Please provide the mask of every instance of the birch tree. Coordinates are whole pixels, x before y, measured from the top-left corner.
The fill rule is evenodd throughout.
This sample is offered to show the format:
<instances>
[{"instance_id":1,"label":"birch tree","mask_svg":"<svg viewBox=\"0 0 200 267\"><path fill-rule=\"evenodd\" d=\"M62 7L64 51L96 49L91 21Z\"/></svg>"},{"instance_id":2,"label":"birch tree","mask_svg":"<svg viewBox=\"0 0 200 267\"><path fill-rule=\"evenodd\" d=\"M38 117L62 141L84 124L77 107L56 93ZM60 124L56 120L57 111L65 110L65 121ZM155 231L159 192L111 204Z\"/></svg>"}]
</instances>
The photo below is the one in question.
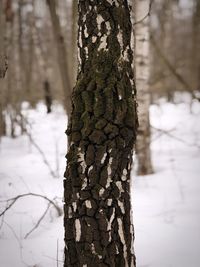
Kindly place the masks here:
<instances>
[{"instance_id":1,"label":"birch tree","mask_svg":"<svg viewBox=\"0 0 200 267\"><path fill-rule=\"evenodd\" d=\"M149 17L146 16L149 10L149 0L137 0L136 3L136 13L135 11L136 23L135 27L136 35L136 81L138 96L138 102L139 106L138 110L139 114L139 126L136 146L137 160L137 171L138 175L144 175L151 174L153 171L151 159L150 140L150 132L149 111L150 103L149 80L149 74L150 70L149 65Z\"/></svg>"},{"instance_id":2,"label":"birch tree","mask_svg":"<svg viewBox=\"0 0 200 267\"><path fill-rule=\"evenodd\" d=\"M137 121L136 102L135 98L136 92L132 67L133 59L133 53L131 48L132 28L130 17L130 12L127 0L103 0L99 1L79 0L78 5L79 18L78 23L78 42L79 68L76 85L72 95L72 113L67 131L69 145L64 183L64 198L65 255L64 267L79 266L83 267L106 266L135 267L135 257L133 249L133 241L134 237L131 212L130 193L130 176L132 161L132 155L136 137Z\"/></svg>"}]
</instances>

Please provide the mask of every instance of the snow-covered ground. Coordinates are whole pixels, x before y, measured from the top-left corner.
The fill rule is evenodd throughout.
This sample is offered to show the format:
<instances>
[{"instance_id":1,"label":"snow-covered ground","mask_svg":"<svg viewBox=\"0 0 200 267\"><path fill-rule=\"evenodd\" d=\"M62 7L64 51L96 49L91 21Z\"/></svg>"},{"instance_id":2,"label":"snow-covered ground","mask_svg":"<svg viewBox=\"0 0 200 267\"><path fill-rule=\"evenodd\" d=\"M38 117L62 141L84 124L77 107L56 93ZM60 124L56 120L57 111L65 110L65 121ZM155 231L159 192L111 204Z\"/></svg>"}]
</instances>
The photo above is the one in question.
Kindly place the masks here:
<instances>
[{"instance_id":1,"label":"snow-covered ground","mask_svg":"<svg viewBox=\"0 0 200 267\"><path fill-rule=\"evenodd\" d=\"M133 177L133 198L135 233L135 248L137 259L137 267L200 267L200 146L200 104L195 102L191 105L185 101L176 105L161 101L156 105L151 106L151 123L153 132L152 141L153 161L155 174L144 177ZM29 121L28 129L30 136L25 135L14 139L7 137L1 138L0 149L0 213L9 204L3 201L16 196L30 193L39 194L55 201L56 205L62 207L63 184L62 178L65 167L65 157L67 146L65 132L67 120L61 107L55 106L52 114L47 114L44 106L40 103L35 110L30 110L25 104L23 114ZM35 230L31 231L49 206L49 202L41 197L30 195L19 198L9 210L0 219L0 267L21 267L25 266L36 267L53 267L62 266L63 256L63 217L58 215L56 210L51 204L44 218Z\"/></svg>"}]
</instances>

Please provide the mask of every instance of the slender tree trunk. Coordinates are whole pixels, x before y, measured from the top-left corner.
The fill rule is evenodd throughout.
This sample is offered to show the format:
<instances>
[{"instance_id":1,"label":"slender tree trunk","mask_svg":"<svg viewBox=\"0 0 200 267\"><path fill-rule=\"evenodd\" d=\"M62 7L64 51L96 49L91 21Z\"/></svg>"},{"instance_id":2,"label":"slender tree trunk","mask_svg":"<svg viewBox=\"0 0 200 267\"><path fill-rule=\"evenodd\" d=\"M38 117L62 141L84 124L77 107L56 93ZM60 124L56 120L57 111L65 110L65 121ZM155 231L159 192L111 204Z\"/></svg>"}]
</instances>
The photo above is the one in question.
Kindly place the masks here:
<instances>
[{"instance_id":1,"label":"slender tree trunk","mask_svg":"<svg viewBox=\"0 0 200 267\"><path fill-rule=\"evenodd\" d=\"M64 40L62 33L58 15L57 16L56 9L56 5L55 0L47 0L50 12L54 36L57 47L58 64L59 66L62 83L64 92L66 110L68 115L70 115L71 111L71 97L72 89L71 82L69 74L69 68L67 62L67 53Z\"/></svg>"},{"instance_id":2,"label":"slender tree trunk","mask_svg":"<svg viewBox=\"0 0 200 267\"><path fill-rule=\"evenodd\" d=\"M132 28L130 17L130 12L127 0L99 1L79 0L78 10L79 14L78 46L79 50L79 71L72 97L72 113L67 132L69 139L69 148L67 156L67 165L65 173L64 186L65 214L64 218L65 236L65 267L92 267L97 266L102 267L106 266L117 267L135 267L135 257L133 249L133 241L134 237L133 230L130 197L130 177L133 148L135 142L137 125L137 117L135 96L136 92L132 67L133 56L131 45Z\"/></svg>"},{"instance_id":3,"label":"slender tree trunk","mask_svg":"<svg viewBox=\"0 0 200 267\"><path fill-rule=\"evenodd\" d=\"M78 12L77 8L78 4L78 0L73 0L72 3L72 14L71 19L72 23L71 32L71 58L72 74L72 78L74 84L77 74L77 48L76 44L77 36L77 12Z\"/></svg>"},{"instance_id":4,"label":"slender tree trunk","mask_svg":"<svg viewBox=\"0 0 200 267\"><path fill-rule=\"evenodd\" d=\"M7 61L5 47L5 41L4 43L5 33L4 31L5 27L5 18L3 5L3 1L1 0L0 3L0 78L4 78L6 73L7 67Z\"/></svg>"},{"instance_id":5,"label":"slender tree trunk","mask_svg":"<svg viewBox=\"0 0 200 267\"><path fill-rule=\"evenodd\" d=\"M191 70L192 70L191 74L192 80L194 84L194 90L196 90L200 91L200 49L200 2L199 0L195 0L194 7L192 25L192 63Z\"/></svg>"},{"instance_id":6,"label":"slender tree trunk","mask_svg":"<svg viewBox=\"0 0 200 267\"><path fill-rule=\"evenodd\" d=\"M51 91L49 82L47 81L48 80L44 81L44 86L43 84L44 91L45 101L46 103L47 113L51 113L52 99Z\"/></svg>"},{"instance_id":7,"label":"slender tree trunk","mask_svg":"<svg viewBox=\"0 0 200 267\"><path fill-rule=\"evenodd\" d=\"M136 82L138 94L139 114L139 126L137 138L136 149L138 166L137 167L137 171L138 175L145 175L153 173L151 158L150 141L150 130L149 113L150 103L149 80L149 18L139 21L147 14L149 7L149 0L136 0L136 22L140 21L136 26Z\"/></svg>"}]
</instances>

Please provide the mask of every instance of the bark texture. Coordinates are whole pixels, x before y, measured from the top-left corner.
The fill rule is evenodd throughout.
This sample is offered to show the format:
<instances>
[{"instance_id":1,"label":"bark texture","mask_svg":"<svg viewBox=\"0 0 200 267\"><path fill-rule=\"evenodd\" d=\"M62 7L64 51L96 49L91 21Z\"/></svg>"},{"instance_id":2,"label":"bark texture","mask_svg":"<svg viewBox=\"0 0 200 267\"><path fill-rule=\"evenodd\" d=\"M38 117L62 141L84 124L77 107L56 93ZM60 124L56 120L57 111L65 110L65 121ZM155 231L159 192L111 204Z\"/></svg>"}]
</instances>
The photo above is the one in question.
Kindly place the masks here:
<instances>
[{"instance_id":1,"label":"bark texture","mask_svg":"<svg viewBox=\"0 0 200 267\"><path fill-rule=\"evenodd\" d=\"M139 113L139 126L136 145L137 161L137 175L145 175L153 173L151 158L150 141L150 132L149 111L150 103L149 80L149 44L149 18L142 20L149 11L149 0L136 0L136 10L135 14L136 18L136 22L139 21L135 28L136 36L136 74L137 96L139 107L138 109Z\"/></svg>"},{"instance_id":2,"label":"bark texture","mask_svg":"<svg viewBox=\"0 0 200 267\"><path fill-rule=\"evenodd\" d=\"M133 147L135 142L137 125L137 117L135 95L136 93L132 67L133 55L131 47L131 37L132 29L128 4L126 0L100 1L79 0L78 8L79 14L79 31L78 41L79 53L79 72L77 78L77 82L72 95L72 113L67 132L69 140L69 148L67 156L67 166L65 174L64 185L65 214L64 218L65 236L65 267L92 267L97 266L135 267L135 258L133 248L133 226L131 222L130 183L130 176Z\"/></svg>"}]
</instances>

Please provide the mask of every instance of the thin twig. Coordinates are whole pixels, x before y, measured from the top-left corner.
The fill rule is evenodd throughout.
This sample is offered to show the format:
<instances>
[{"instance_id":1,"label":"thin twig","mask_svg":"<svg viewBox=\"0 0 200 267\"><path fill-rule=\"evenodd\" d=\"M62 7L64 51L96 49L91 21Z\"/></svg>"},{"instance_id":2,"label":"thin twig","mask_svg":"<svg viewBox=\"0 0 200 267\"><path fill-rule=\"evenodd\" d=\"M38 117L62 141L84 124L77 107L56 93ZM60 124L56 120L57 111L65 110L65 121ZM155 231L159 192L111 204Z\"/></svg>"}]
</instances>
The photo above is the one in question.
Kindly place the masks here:
<instances>
[{"instance_id":1,"label":"thin twig","mask_svg":"<svg viewBox=\"0 0 200 267\"><path fill-rule=\"evenodd\" d=\"M34 140L29 132L26 131L25 133L29 138L30 141L35 147L41 155L43 159L43 161L48 168L53 178L57 178L57 175L56 174L52 169L47 159L46 158L45 154L44 153L39 146Z\"/></svg>"},{"instance_id":2,"label":"thin twig","mask_svg":"<svg viewBox=\"0 0 200 267\"><path fill-rule=\"evenodd\" d=\"M24 130L24 134L26 134L27 135L29 139L31 144L36 148L42 157L43 159L44 164L47 166L53 178L57 178L57 175L56 174L51 167L51 166L48 161L44 153L37 143L36 143L31 134L31 133L28 132L26 128ZM24 117L22 113L20 115L24 120L26 123L27 124L29 125L29 121ZM19 122L17 121L16 122L19 126Z\"/></svg>"},{"instance_id":3,"label":"thin twig","mask_svg":"<svg viewBox=\"0 0 200 267\"><path fill-rule=\"evenodd\" d=\"M48 203L48 205L44 212L35 225L24 237L24 239L27 239L30 234L36 229L37 229L41 222L43 220L47 213L51 205L51 203Z\"/></svg>"},{"instance_id":4,"label":"thin twig","mask_svg":"<svg viewBox=\"0 0 200 267\"><path fill-rule=\"evenodd\" d=\"M189 143L183 139L171 134L170 131L173 131L171 130L169 131L154 127L155 126L152 126L150 127L157 131L161 133L165 134L174 139L176 139L176 140L181 142L189 146L192 146L197 148L200 149L200 145L193 143Z\"/></svg>"},{"instance_id":5,"label":"thin twig","mask_svg":"<svg viewBox=\"0 0 200 267\"><path fill-rule=\"evenodd\" d=\"M180 83L182 84L186 91L190 91L191 94L193 98L198 100L199 102L200 100L200 98L197 97L194 92L193 88L191 88L190 84L178 73L176 69L163 52L158 45L155 39L154 38L153 34L151 34L150 39L151 43L155 49L157 53L163 61L168 68L169 70L179 82Z\"/></svg>"},{"instance_id":6,"label":"thin twig","mask_svg":"<svg viewBox=\"0 0 200 267\"><path fill-rule=\"evenodd\" d=\"M155 0L150 0L149 5L148 11L146 15L141 19L139 20L134 23L133 22L133 26L138 25L136 24L142 23L145 19L151 15L151 11L153 2Z\"/></svg>"}]
</instances>

